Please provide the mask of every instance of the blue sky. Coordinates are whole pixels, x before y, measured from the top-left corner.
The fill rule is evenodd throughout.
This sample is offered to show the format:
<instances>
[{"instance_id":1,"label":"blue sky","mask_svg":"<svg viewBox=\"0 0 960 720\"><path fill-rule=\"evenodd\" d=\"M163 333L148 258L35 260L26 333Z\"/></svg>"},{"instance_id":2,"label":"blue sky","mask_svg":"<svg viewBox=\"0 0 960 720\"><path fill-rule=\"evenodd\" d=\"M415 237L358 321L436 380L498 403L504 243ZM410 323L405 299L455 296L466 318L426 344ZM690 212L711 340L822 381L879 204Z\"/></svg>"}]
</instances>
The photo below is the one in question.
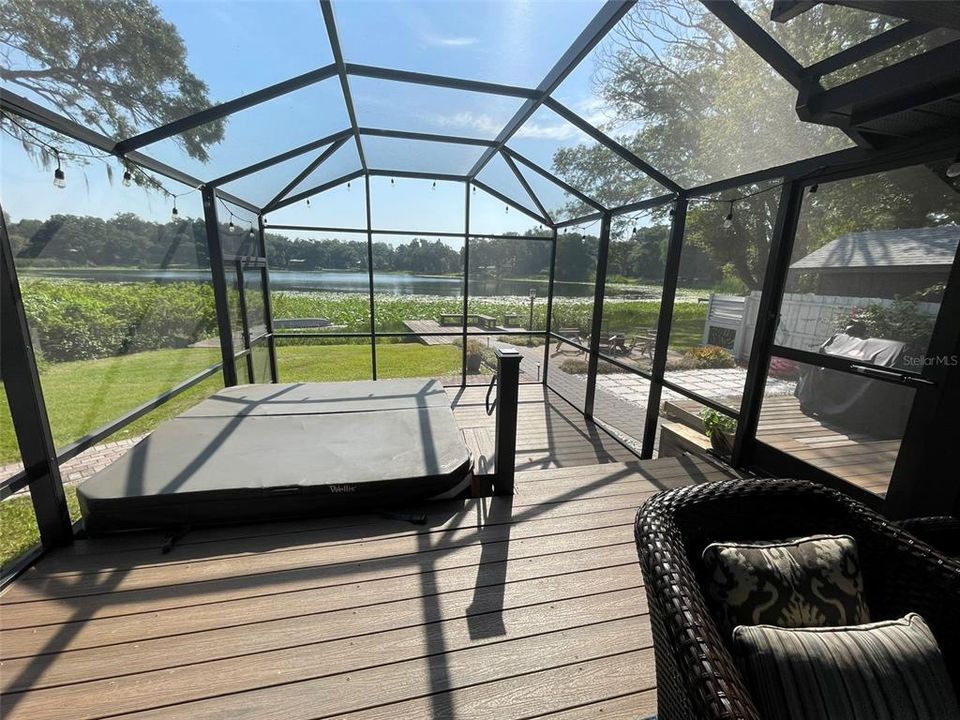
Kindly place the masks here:
<instances>
[{"instance_id":1,"label":"blue sky","mask_svg":"<svg viewBox=\"0 0 960 720\"><path fill-rule=\"evenodd\" d=\"M511 0L403 2L340 0L334 6L346 61L534 87L601 7L600 0ZM218 103L331 62L331 54L316 0L165 0L158 3L164 17L177 26L187 48L190 68L209 85L211 99ZM144 152L206 180L348 126L338 83L332 79L230 117L224 142L210 149L211 161L202 164L188 157L172 139L148 146ZM493 138L520 105L519 99L359 78L350 78L360 125ZM39 168L15 142L4 136L2 147L2 195L4 207L15 219L70 212L109 216L122 209L160 220L169 215L170 200L109 182L101 162L82 167L67 164L68 188L58 192L51 186L52 170ZM399 181L373 181L374 224L389 228L462 229L463 186ZM466 172L481 148L371 139L364 145L370 167ZM293 206L270 220L332 226L356 226L364 222L362 180L305 206ZM539 112L517 138L518 149L546 165L559 145L581 141L583 137L557 116L546 110ZM485 232L521 231L532 225L517 212L478 192L472 201L472 229ZM316 155L307 155L230 188L256 202L265 202ZM590 57L556 95L584 116L599 121L590 85ZM349 143L302 185L309 187L359 167L353 143ZM492 167L484 179L501 189L516 181L499 167ZM181 197L181 215L200 203ZM174 193L187 190L166 182Z\"/></svg>"}]
</instances>

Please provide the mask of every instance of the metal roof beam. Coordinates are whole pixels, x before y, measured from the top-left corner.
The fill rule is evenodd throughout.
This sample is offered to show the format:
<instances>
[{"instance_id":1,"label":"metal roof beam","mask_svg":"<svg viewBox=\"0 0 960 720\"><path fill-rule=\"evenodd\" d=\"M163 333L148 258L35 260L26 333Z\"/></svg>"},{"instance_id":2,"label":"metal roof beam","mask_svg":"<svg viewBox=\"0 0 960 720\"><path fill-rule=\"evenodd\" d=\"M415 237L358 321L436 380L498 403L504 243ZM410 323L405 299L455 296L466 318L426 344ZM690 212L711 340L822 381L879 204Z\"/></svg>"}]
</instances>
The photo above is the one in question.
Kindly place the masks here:
<instances>
[{"instance_id":1,"label":"metal roof beam","mask_svg":"<svg viewBox=\"0 0 960 720\"><path fill-rule=\"evenodd\" d=\"M601 212L607 209L598 202L576 189L547 170L514 151L510 148L505 146L504 151L517 161L526 166L549 181L553 183L569 194L575 197L585 204Z\"/></svg>"},{"instance_id":2,"label":"metal roof beam","mask_svg":"<svg viewBox=\"0 0 960 720\"><path fill-rule=\"evenodd\" d=\"M518 210L539 223L549 227L553 226L552 221L542 217L532 210L491 187L480 180L473 179L472 184L497 199Z\"/></svg>"},{"instance_id":3,"label":"metal roof beam","mask_svg":"<svg viewBox=\"0 0 960 720\"><path fill-rule=\"evenodd\" d=\"M368 168L362 144L348 77L337 30L331 0L319 0L325 25L333 56L337 74L339 78L343 94L345 106L347 111L361 164L364 171Z\"/></svg>"},{"instance_id":4,"label":"metal roof beam","mask_svg":"<svg viewBox=\"0 0 960 720\"><path fill-rule=\"evenodd\" d=\"M352 129L346 129L323 138L316 140L241 169L227 174L210 181L206 184L214 187L226 184L246 176L260 171L298 156L323 147L344 137L348 138L352 136Z\"/></svg>"},{"instance_id":5,"label":"metal roof beam","mask_svg":"<svg viewBox=\"0 0 960 720\"><path fill-rule=\"evenodd\" d=\"M49 129L108 154L113 154L115 141L70 119L58 114L3 88L0 92L0 108L27 119ZM125 159L145 169L190 187L199 188L204 185L203 181L168 165L135 151L125 154ZM257 206L231 194L221 191L219 195L230 202L251 212L260 212Z\"/></svg>"},{"instance_id":6,"label":"metal roof beam","mask_svg":"<svg viewBox=\"0 0 960 720\"><path fill-rule=\"evenodd\" d=\"M362 170L355 171L292 196L285 198L277 203L270 211L275 211L287 206L291 205L338 186L364 176L366 173Z\"/></svg>"},{"instance_id":7,"label":"metal roof beam","mask_svg":"<svg viewBox=\"0 0 960 720\"><path fill-rule=\"evenodd\" d=\"M932 26L914 22L906 22L882 33L841 51L807 67L803 72L805 76L817 79L875 55L928 32L932 29Z\"/></svg>"},{"instance_id":8,"label":"metal roof beam","mask_svg":"<svg viewBox=\"0 0 960 720\"><path fill-rule=\"evenodd\" d=\"M364 65L347 63L346 68L347 75L398 82L447 88L481 93L524 98L535 98L539 95L537 90L509 85L456 78L445 76Z\"/></svg>"},{"instance_id":9,"label":"metal roof beam","mask_svg":"<svg viewBox=\"0 0 960 720\"><path fill-rule=\"evenodd\" d=\"M351 138L347 137L339 140L330 145L327 149L311 162L295 177L273 198L264 206L263 212L268 212L291 191L295 188L318 167L332 155Z\"/></svg>"},{"instance_id":10,"label":"metal roof beam","mask_svg":"<svg viewBox=\"0 0 960 720\"><path fill-rule=\"evenodd\" d=\"M532 116L545 100L569 75L579 63L624 16L636 1L607 0L601 9L549 72L537 87L537 95L526 101L496 137L496 145L488 148L469 172L470 179L475 178L487 163L514 135L525 122Z\"/></svg>"},{"instance_id":11,"label":"metal roof beam","mask_svg":"<svg viewBox=\"0 0 960 720\"><path fill-rule=\"evenodd\" d=\"M549 108L624 160L636 167L663 186L675 192L679 192L683 188L678 184L645 161L583 119L560 103L552 98L548 97L545 102Z\"/></svg>"},{"instance_id":12,"label":"metal roof beam","mask_svg":"<svg viewBox=\"0 0 960 720\"><path fill-rule=\"evenodd\" d=\"M214 106L121 141L111 150L114 154L125 155L144 146L173 136L219 119L329 78L336 74L335 65L328 65L229 101Z\"/></svg>"},{"instance_id":13,"label":"metal roof beam","mask_svg":"<svg viewBox=\"0 0 960 720\"><path fill-rule=\"evenodd\" d=\"M735 2L728 0L701 0L705 7L718 18L738 37L750 46L759 56L798 91L802 88L804 67L761 27Z\"/></svg>"},{"instance_id":14,"label":"metal roof beam","mask_svg":"<svg viewBox=\"0 0 960 720\"><path fill-rule=\"evenodd\" d=\"M437 134L374 128L359 127L360 135L390 138L415 140L420 141L481 146L493 146L495 141L467 137Z\"/></svg>"},{"instance_id":15,"label":"metal roof beam","mask_svg":"<svg viewBox=\"0 0 960 720\"><path fill-rule=\"evenodd\" d=\"M534 203L544 218L553 223L552 217L541 202L511 157L501 148L500 153L502 158L512 172L527 194Z\"/></svg>"}]
</instances>

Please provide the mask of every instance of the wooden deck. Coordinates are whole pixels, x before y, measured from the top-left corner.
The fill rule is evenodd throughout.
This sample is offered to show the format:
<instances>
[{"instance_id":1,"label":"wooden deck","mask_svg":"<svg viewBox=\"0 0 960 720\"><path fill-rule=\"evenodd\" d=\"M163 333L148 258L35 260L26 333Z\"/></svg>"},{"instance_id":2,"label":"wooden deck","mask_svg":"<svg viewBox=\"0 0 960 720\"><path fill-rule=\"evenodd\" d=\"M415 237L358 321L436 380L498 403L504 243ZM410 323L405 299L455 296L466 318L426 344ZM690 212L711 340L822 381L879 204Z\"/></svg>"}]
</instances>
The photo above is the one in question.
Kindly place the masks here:
<instances>
[{"instance_id":1,"label":"wooden deck","mask_svg":"<svg viewBox=\"0 0 960 720\"><path fill-rule=\"evenodd\" d=\"M899 449L900 440L880 440L861 433L856 433L805 414L801 411L798 399L793 396L769 396L764 398L756 438L767 444L862 488L877 494L886 493ZM680 419L688 425L700 423L698 415L701 406L693 400L669 400L672 416L678 410L685 411L686 417ZM734 407L740 404L738 400L726 403Z\"/></svg>"},{"instance_id":2,"label":"wooden deck","mask_svg":"<svg viewBox=\"0 0 960 720\"><path fill-rule=\"evenodd\" d=\"M804 414L801 410L797 398L791 396L765 397L759 420L757 439L849 482L875 493L882 494L887 490L899 450L900 440L881 440L828 423Z\"/></svg>"},{"instance_id":3,"label":"wooden deck","mask_svg":"<svg viewBox=\"0 0 960 720\"><path fill-rule=\"evenodd\" d=\"M516 464L518 470L540 469L589 465L601 463L634 461L637 457L609 434L587 419L569 403L553 391L541 385L528 384L520 386L519 395ZM492 472L491 459L494 453L495 416L486 415L485 406L486 387L468 387L463 389L447 388L456 419L475 458L475 465L480 472Z\"/></svg>"},{"instance_id":4,"label":"wooden deck","mask_svg":"<svg viewBox=\"0 0 960 720\"><path fill-rule=\"evenodd\" d=\"M611 463L530 471L518 476L516 497L429 504L426 527L371 515L194 531L163 555L160 535L139 535L76 543L45 558L0 597L3 706L4 718L244 718L298 720L321 718L586 718L641 718L655 712L654 662L644 594L631 529L637 507L657 489L727 477L708 461L684 457L629 464ZM553 463L561 449L536 450Z\"/></svg>"},{"instance_id":5,"label":"wooden deck","mask_svg":"<svg viewBox=\"0 0 960 720\"><path fill-rule=\"evenodd\" d=\"M402 322L412 334L418 335L421 342L427 345L437 345L452 344L458 335L462 336L463 326L459 324L455 325L442 325L433 320L406 320ZM468 334L496 332L526 332L526 328L497 326L490 328L486 328L474 325L468 325L466 330ZM422 335L422 333L451 333L445 337L430 335Z\"/></svg>"}]
</instances>

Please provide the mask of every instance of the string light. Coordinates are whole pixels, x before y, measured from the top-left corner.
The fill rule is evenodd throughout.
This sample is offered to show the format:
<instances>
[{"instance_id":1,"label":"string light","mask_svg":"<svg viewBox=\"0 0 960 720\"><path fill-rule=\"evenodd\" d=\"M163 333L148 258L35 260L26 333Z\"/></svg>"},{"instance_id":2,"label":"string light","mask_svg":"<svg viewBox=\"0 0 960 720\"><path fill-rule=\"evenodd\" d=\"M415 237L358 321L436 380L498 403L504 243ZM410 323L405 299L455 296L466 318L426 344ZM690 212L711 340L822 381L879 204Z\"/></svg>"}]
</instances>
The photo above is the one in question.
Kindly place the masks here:
<instances>
[{"instance_id":1,"label":"string light","mask_svg":"<svg viewBox=\"0 0 960 720\"><path fill-rule=\"evenodd\" d=\"M729 212L725 217L723 222L723 226L726 230L733 226L733 211L734 201L730 201Z\"/></svg>"},{"instance_id":2,"label":"string light","mask_svg":"<svg viewBox=\"0 0 960 720\"><path fill-rule=\"evenodd\" d=\"M436 181L433 181L432 184L432 190L436 190L437 185Z\"/></svg>"},{"instance_id":3,"label":"string light","mask_svg":"<svg viewBox=\"0 0 960 720\"><path fill-rule=\"evenodd\" d=\"M231 215L231 218L228 226L228 230L231 234L232 233L236 232L236 228Z\"/></svg>"},{"instance_id":4,"label":"string light","mask_svg":"<svg viewBox=\"0 0 960 720\"><path fill-rule=\"evenodd\" d=\"M131 187L133 178L129 169L125 169L123 176L122 183L124 187Z\"/></svg>"},{"instance_id":5,"label":"string light","mask_svg":"<svg viewBox=\"0 0 960 720\"><path fill-rule=\"evenodd\" d=\"M265 215L262 219L263 225L266 226L268 225L267 217Z\"/></svg>"},{"instance_id":6,"label":"string light","mask_svg":"<svg viewBox=\"0 0 960 720\"><path fill-rule=\"evenodd\" d=\"M249 230L248 235L250 238L254 238L255 236L255 232L253 227L252 224Z\"/></svg>"},{"instance_id":7,"label":"string light","mask_svg":"<svg viewBox=\"0 0 960 720\"><path fill-rule=\"evenodd\" d=\"M507 205L505 205L505 211L504 209L505 214L508 214L509 212L509 206Z\"/></svg>"},{"instance_id":8,"label":"string light","mask_svg":"<svg viewBox=\"0 0 960 720\"><path fill-rule=\"evenodd\" d=\"M176 197L174 194L173 199L173 206L171 212L171 220L175 222L178 220L178 210L176 204Z\"/></svg>"},{"instance_id":9,"label":"string light","mask_svg":"<svg viewBox=\"0 0 960 720\"><path fill-rule=\"evenodd\" d=\"M349 182L348 181L346 186L349 193L350 190L351 188L351 183Z\"/></svg>"},{"instance_id":10,"label":"string light","mask_svg":"<svg viewBox=\"0 0 960 720\"><path fill-rule=\"evenodd\" d=\"M309 208L311 204L310 203L310 198L306 199L306 206Z\"/></svg>"},{"instance_id":11,"label":"string light","mask_svg":"<svg viewBox=\"0 0 960 720\"><path fill-rule=\"evenodd\" d=\"M960 177L960 154L959 152L951 164L947 167L946 172L946 177L953 179L954 178Z\"/></svg>"},{"instance_id":12,"label":"string light","mask_svg":"<svg viewBox=\"0 0 960 720\"><path fill-rule=\"evenodd\" d=\"M65 175L62 169L59 152L55 150L57 162L57 167L54 172L54 178L53 183L56 188L63 189L66 187Z\"/></svg>"},{"instance_id":13,"label":"string light","mask_svg":"<svg viewBox=\"0 0 960 720\"><path fill-rule=\"evenodd\" d=\"M391 177L390 182L391 187L394 187L395 185L395 181L393 177L392 179Z\"/></svg>"}]
</instances>

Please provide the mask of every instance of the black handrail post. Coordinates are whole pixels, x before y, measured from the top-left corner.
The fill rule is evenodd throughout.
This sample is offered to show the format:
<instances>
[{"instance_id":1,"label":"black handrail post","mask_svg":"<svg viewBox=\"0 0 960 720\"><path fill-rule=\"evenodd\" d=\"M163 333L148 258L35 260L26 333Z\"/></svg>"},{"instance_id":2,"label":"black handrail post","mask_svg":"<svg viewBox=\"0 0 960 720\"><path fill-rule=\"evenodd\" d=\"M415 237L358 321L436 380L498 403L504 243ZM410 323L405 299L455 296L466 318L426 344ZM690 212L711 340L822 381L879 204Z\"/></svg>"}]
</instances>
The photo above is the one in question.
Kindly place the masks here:
<instances>
[{"instance_id":1,"label":"black handrail post","mask_svg":"<svg viewBox=\"0 0 960 720\"><path fill-rule=\"evenodd\" d=\"M0 356L2 360L4 385L21 456L28 478L31 498L43 547L67 544L73 540L72 527L40 381L11 248L5 222L0 214L0 318Z\"/></svg>"},{"instance_id":2,"label":"black handrail post","mask_svg":"<svg viewBox=\"0 0 960 720\"><path fill-rule=\"evenodd\" d=\"M514 495L514 488L517 420L519 393L520 364L523 357L519 351L513 348L497 348L495 352L498 360L497 379L497 395L494 464L494 495Z\"/></svg>"}]
</instances>

